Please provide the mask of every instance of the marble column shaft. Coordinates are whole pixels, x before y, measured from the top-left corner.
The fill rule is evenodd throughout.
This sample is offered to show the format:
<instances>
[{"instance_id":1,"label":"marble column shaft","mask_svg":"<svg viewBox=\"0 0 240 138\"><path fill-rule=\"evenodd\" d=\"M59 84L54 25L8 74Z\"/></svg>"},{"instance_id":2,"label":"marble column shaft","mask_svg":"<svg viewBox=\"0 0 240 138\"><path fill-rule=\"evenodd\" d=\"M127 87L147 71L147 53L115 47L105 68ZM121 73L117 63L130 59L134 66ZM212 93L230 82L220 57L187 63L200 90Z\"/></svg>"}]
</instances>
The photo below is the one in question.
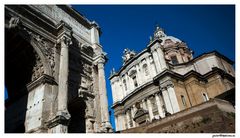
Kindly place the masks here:
<instances>
[{"instance_id":1,"label":"marble column shaft","mask_svg":"<svg viewBox=\"0 0 240 138\"><path fill-rule=\"evenodd\" d=\"M109 123L108 105L107 97L106 86L105 76L104 67L105 60L101 59L98 62L98 68L99 90L101 111L101 115L102 123Z\"/></svg>"},{"instance_id":2,"label":"marble column shaft","mask_svg":"<svg viewBox=\"0 0 240 138\"><path fill-rule=\"evenodd\" d=\"M68 89L68 73L69 55L68 46L65 41L67 40L62 40L61 43L60 61L59 78L59 82L58 89L59 87L58 94L58 111L66 111L67 109L67 105ZM64 38L62 39L66 39L68 38Z\"/></svg>"},{"instance_id":3,"label":"marble column shaft","mask_svg":"<svg viewBox=\"0 0 240 138\"><path fill-rule=\"evenodd\" d=\"M158 112L161 118L165 117L164 116L163 109L161 104L160 99L158 94L155 94L156 102L158 110Z\"/></svg>"},{"instance_id":4,"label":"marble column shaft","mask_svg":"<svg viewBox=\"0 0 240 138\"><path fill-rule=\"evenodd\" d=\"M152 106L151 102L149 98L147 98L147 103L148 109L150 120L151 121L152 120L154 116L153 115Z\"/></svg>"},{"instance_id":5,"label":"marble column shaft","mask_svg":"<svg viewBox=\"0 0 240 138\"><path fill-rule=\"evenodd\" d=\"M167 112L171 113L172 115L173 111L170 99L168 92L166 87L165 87L161 89L162 91L162 93L163 97Z\"/></svg>"},{"instance_id":6,"label":"marble column shaft","mask_svg":"<svg viewBox=\"0 0 240 138\"><path fill-rule=\"evenodd\" d=\"M133 125L134 128L136 125L134 119L133 121L134 115L134 111L132 107L131 109L131 113Z\"/></svg>"}]
</instances>

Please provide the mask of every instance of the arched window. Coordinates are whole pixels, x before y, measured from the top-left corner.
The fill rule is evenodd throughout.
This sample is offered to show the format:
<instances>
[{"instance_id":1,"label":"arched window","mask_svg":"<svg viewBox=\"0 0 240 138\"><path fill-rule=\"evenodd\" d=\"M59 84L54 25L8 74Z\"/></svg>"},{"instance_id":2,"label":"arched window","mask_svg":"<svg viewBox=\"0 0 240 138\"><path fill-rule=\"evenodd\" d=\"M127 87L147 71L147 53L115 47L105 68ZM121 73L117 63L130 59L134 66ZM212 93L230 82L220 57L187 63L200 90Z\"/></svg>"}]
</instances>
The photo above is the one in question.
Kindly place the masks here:
<instances>
[{"instance_id":1,"label":"arched window","mask_svg":"<svg viewBox=\"0 0 240 138\"><path fill-rule=\"evenodd\" d=\"M134 77L132 78L134 83L134 86L137 87L138 85L137 81L136 76L132 76Z\"/></svg>"},{"instance_id":2,"label":"arched window","mask_svg":"<svg viewBox=\"0 0 240 138\"><path fill-rule=\"evenodd\" d=\"M132 79L133 81L134 87L138 87L137 76L136 78L137 73L138 72L134 69L130 71L129 75Z\"/></svg>"},{"instance_id":3,"label":"arched window","mask_svg":"<svg viewBox=\"0 0 240 138\"><path fill-rule=\"evenodd\" d=\"M207 94L206 93L202 93L204 102L208 101L209 99Z\"/></svg>"},{"instance_id":4,"label":"arched window","mask_svg":"<svg viewBox=\"0 0 240 138\"><path fill-rule=\"evenodd\" d=\"M179 63L177 59L176 55L172 56L171 55L171 60L173 65L175 65Z\"/></svg>"},{"instance_id":5,"label":"arched window","mask_svg":"<svg viewBox=\"0 0 240 138\"><path fill-rule=\"evenodd\" d=\"M145 76L148 76L149 75L149 71L146 63L145 65L144 63L143 68L143 69Z\"/></svg>"},{"instance_id":6,"label":"arched window","mask_svg":"<svg viewBox=\"0 0 240 138\"><path fill-rule=\"evenodd\" d=\"M124 78L123 83L125 91L127 91L127 87L126 80Z\"/></svg>"},{"instance_id":7,"label":"arched window","mask_svg":"<svg viewBox=\"0 0 240 138\"><path fill-rule=\"evenodd\" d=\"M186 101L184 96L182 95L181 94L181 98L183 106L186 107Z\"/></svg>"}]
</instances>

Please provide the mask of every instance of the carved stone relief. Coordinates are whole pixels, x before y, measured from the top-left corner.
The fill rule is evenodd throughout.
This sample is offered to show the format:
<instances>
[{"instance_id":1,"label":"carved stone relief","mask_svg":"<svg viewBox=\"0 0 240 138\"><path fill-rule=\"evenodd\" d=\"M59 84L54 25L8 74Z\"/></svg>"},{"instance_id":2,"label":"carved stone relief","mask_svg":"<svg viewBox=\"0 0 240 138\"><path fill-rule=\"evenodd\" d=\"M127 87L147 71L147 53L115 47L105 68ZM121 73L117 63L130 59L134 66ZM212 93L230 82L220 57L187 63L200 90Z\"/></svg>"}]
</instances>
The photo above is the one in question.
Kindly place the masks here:
<instances>
[{"instance_id":1,"label":"carved stone relief","mask_svg":"<svg viewBox=\"0 0 240 138\"><path fill-rule=\"evenodd\" d=\"M56 50L56 45L53 44L47 40L47 39L40 35L36 33L31 31L24 27L23 30L29 35L30 39L38 43L39 45L40 50L41 50L50 66L52 71L52 73L54 73L55 61L54 54Z\"/></svg>"},{"instance_id":2,"label":"carved stone relief","mask_svg":"<svg viewBox=\"0 0 240 138\"><path fill-rule=\"evenodd\" d=\"M38 54L34 51L34 52L36 59L36 63L34 67L33 66L32 75L32 79L30 80L34 81L35 80L44 74L44 71L43 64Z\"/></svg>"}]
</instances>

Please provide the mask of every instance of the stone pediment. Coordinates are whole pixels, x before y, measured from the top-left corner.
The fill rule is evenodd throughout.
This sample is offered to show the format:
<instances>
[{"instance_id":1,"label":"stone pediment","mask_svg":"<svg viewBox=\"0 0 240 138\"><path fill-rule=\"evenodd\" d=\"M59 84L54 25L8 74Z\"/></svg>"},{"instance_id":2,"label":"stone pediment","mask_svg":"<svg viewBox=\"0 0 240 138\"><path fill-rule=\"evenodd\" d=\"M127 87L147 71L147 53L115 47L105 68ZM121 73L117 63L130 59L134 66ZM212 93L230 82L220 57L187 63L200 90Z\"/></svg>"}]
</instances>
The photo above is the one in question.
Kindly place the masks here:
<instances>
[{"instance_id":1,"label":"stone pediment","mask_svg":"<svg viewBox=\"0 0 240 138\"><path fill-rule=\"evenodd\" d=\"M147 121L148 115L148 111L141 108L137 110L134 116L133 120L139 124L140 124Z\"/></svg>"}]
</instances>

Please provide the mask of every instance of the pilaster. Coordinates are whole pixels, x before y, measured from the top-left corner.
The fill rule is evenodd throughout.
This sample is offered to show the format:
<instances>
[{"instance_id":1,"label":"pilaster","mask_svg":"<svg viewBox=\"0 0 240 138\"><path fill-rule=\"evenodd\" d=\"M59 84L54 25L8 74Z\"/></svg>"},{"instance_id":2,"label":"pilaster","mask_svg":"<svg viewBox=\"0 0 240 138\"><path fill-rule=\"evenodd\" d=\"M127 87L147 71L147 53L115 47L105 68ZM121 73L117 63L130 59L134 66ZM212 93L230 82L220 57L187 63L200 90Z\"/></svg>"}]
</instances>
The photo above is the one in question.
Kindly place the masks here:
<instances>
[{"instance_id":1,"label":"pilaster","mask_svg":"<svg viewBox=\"0 0 240 138\"><path fill-rule=\"evenodd\" d=\"M165 59L164 54L161 48L160 47L156 47L158 48L156 49L158 54L160 65L161 70L160 68L161 71L159 72L161 72L166 69L167 69L167 67Z\"/></svg>"},{"instance_id":2,"label":"pilaster","mask_svg":"<svg viewBox=\"0 0 240 138\"><path fill-rule=\"evenodd\" d=\"M179 112L180 110L176 95L175 93L174 86L173 84L169 84L168 86L167 84L167 88L169 95L169 96L171 103L173 111L173 113Z\"/></svg>"},{"instance_id":3,"label":"pilaster","mask_svg":"<svg viewBox=\"0 0 240 138\"><path fill-rule=\"evenodd\" d=\"M168 92L166 87L162 87L161 89L163 97L167 112L171 113L172 115L173 113L173 111L169 96Z\"/></svg>"},{"instance_id":4,"label":"pilaster","mask_svg":"<svg viewBox=\"0 0 240 138\"><path fill-rule=\"evenodd\" d=\"M161 69L159 59L158 54L156 50L153 50L152 52L154 63L156 68L156 72L159 73L161 72Z\"/></svg>"}]
</instances>

